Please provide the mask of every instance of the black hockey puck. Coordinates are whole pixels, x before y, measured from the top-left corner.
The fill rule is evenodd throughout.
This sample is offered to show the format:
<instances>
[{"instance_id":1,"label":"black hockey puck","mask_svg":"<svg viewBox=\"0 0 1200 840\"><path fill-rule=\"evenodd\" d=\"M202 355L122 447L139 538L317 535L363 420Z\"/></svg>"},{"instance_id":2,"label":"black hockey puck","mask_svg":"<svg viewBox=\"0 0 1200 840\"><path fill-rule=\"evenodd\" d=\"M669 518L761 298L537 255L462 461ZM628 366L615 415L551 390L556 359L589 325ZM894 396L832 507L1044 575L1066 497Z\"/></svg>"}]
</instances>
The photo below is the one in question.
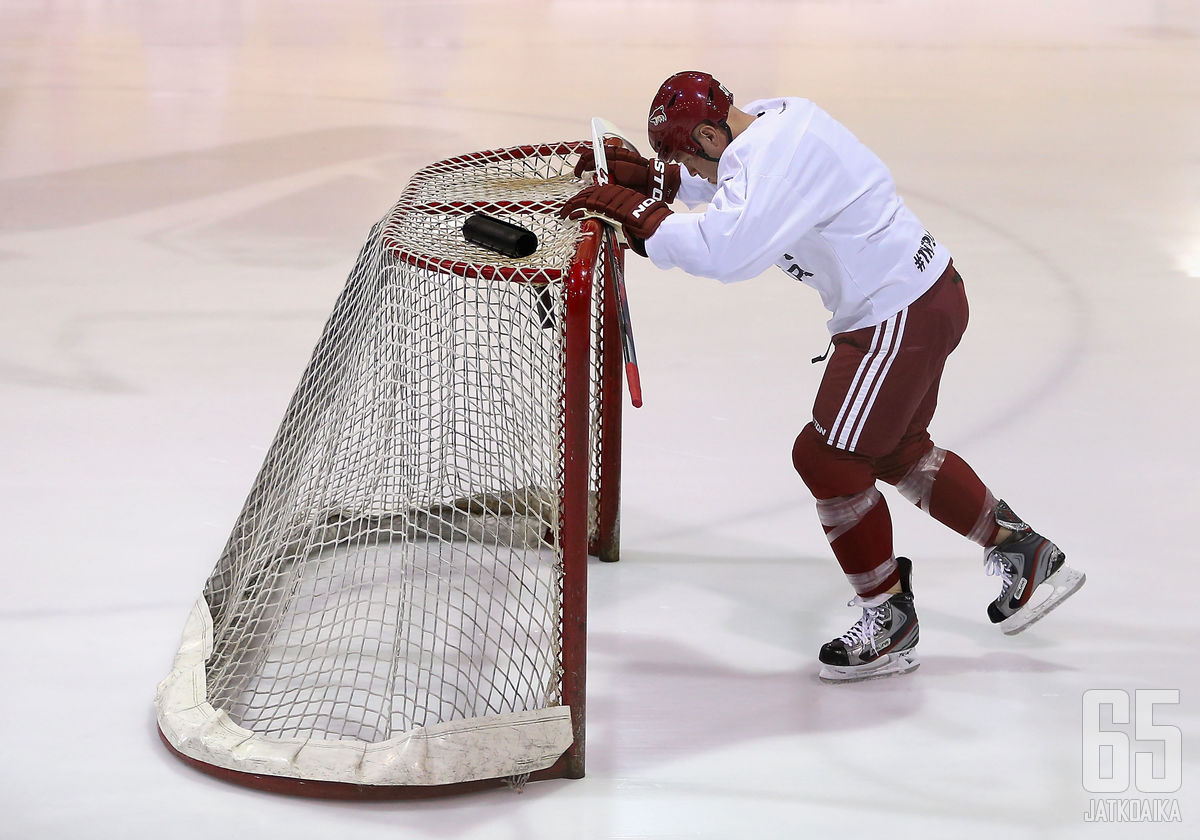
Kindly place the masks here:
<instances>
[{"instance_id":1,"label":"black hockey puck","mask_svg":"<svg viewBox=\"0 0 1200 840\"><path fill-rule=\"evenodd\" d=\"M536 251L538 244L537 236L531 231L525 228L480 212L471 215L463 225L463 235L466 240L503 255L516 258L526 257Z\"/></svg>"}]
</instances>

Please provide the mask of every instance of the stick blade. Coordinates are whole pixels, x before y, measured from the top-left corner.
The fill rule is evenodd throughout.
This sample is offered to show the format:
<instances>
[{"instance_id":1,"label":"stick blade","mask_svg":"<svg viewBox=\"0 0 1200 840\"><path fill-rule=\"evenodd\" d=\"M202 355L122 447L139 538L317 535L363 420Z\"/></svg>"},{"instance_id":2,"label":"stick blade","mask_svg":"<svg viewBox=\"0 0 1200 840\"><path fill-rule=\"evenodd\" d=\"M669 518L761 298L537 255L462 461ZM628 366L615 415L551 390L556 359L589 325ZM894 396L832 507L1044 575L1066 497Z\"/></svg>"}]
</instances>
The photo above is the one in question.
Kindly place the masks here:
<instances>
[{"instance_id":1,"label":"stick blade","mask_svg":"<svg viewBox=\"0 0 1200 840\"><path fill-rule=\"evenodd\" d=\"M640 155L637 148L624 132L609 120L601 117L592 117L590 123L593 154L596 162L596 180L598 185L605 185L610 183L610 179L605 148L605 141L611 139L617 139L622 146Z\"/></svg>"}]
</instances>

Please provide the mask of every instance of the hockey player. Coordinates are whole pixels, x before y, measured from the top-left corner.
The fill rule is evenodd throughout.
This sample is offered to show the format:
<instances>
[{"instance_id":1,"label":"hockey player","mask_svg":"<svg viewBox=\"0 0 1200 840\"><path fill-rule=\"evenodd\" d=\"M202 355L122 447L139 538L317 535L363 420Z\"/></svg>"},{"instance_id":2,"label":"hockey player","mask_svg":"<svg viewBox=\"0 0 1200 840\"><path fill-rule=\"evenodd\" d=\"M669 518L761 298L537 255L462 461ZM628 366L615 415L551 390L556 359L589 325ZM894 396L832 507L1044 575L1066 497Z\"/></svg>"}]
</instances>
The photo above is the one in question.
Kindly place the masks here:
<instances>
[{"instance_id":1,"label":"hockey player","mask_svg":"<svg viewBox=\"0 0 1200 840\"><path fill-rule=\"evenodd\" d=\"M934 444L928 433L945 361L960 341L969 319L965 287L948 251L900 200L887 167L849 131L811 101L797 98L758 100L737 109L728 90L705 72L683 72L666 79L651 103L648 131L656 159L647 160L624 148L607 149L612 184L585 188L563 206L564 217L596 216L618 227L630 247L662 269L675 268L728 283L754 277L773 264L818 292L828 310L832 352L814 402L812 418L795 440L792 464L815 497L818 517L863 614L847 632L820 648L821 679L847 682L915 670L918 633L909 559L894 555L890 514L876 481L893 484L904 498L985 549L985 569L1002 580L999 596L988 606L988 617L1007 634L1021 632L1081 587L1085 575L1066 565L1064 552L1029 526L990 491L961 457ZM668 205L677 198L692 207L707 205L702 213L673 213ZM590 151L581 157L576 174L595 168Z\"/></svg>"}]
</instances>

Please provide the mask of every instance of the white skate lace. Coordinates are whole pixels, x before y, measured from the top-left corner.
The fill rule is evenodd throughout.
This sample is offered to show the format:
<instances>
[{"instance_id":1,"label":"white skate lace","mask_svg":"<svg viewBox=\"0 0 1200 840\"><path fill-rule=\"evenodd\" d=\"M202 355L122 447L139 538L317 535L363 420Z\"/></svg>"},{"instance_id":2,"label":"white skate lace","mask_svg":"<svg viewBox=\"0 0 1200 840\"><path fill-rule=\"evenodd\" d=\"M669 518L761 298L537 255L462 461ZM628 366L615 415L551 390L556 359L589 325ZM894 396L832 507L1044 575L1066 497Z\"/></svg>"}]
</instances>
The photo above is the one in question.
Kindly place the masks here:
<instances>
[{"instance_id":1,"label":"white skate lace","mask_svg":"<svg viewBox=\"0 0 1200 840\"><path fill-rule=\"evenodd\" d=\"M998 551L993 550L985 556L985 571L988 576L1000 576L1002 580L1002 589L1006 592L1013 582L1013 568L1009 561Z\"/></svg>"},{"instance_id":2,"label":"white skate lace","mask_svg":"<svg viewBox=\"0 0 1200 840\"><path fill-rule=\"evenodd\" d=\"M877 652L877 641L878 633L882 625L884 611L883 604L871 607L865 606L862 598L856 597L848 602L848 606L862 606L864 615L847 632L840 637L842 641L848 645L854 645L869 642L873 651Z\"/></svg>"}]
</instances>

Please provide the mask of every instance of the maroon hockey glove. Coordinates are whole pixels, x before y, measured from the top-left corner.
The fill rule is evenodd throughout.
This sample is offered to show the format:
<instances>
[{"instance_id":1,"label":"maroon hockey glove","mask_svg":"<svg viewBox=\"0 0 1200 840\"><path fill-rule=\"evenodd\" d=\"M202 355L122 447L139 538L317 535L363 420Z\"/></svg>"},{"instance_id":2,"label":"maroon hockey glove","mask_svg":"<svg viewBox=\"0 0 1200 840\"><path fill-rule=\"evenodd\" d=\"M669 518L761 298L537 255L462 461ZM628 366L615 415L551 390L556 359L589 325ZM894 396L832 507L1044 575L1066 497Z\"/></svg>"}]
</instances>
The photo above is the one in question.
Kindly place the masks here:
<instances>
[{"instance_id":1,"label":"maroon hockey glove","mask_svg":"<svg viewBox=\"0 0 1200 840\"><path fill-rule=\"evenodd\" d=\"M649 238L672 212L663 202L645 196L632 189L614 184L586 188L568 200L559 213L560 217L576 219L595 217L619 227L630 247L641 256L646 257L644 241Z\"/></svg>"},{"instance_id":2,"label":"maroon hockey glove","mask_svg":"<svg viewBox=\"0 0 1200 840\"><path fill-rule=\"evenodd\" d=\"M644 195L669 204L676 198L680 184L679 166L656 159L649 160L624 147L606 146L605 150L610 176L613 183L636 190ZM589 148L582 152L573 172L578 178L585 172L596 169L593 151Z\"/></svg>"}]
</instances>

